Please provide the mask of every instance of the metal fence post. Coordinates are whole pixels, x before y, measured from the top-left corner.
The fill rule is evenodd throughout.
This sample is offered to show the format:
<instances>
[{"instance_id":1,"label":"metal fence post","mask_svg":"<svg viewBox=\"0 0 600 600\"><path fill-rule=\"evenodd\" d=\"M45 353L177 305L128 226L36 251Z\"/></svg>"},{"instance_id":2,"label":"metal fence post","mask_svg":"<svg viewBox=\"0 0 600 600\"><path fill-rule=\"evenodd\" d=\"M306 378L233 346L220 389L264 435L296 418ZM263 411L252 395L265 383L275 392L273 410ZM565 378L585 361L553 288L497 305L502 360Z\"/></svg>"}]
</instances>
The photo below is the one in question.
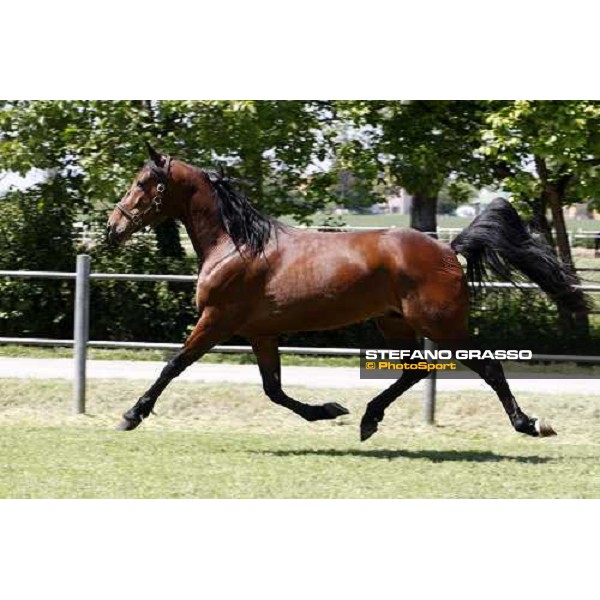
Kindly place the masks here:
<instances>
[{"instance_id":1,"label":"metal fence post","mask_svg":"<svg viewBox=\"0 0 600 600\"><path fill-rule=\"evenodd\" d=\"M89 307L90 255L78 255L76 267L74 322L74 376L73 399L73 414L80 414L85 413L86 369L87 348L89 335Z\"/></svg>"},{"instance_id":2,"label":"metal fence post","mask_svg":"<svg viewBox=\"0 0 600 600\"><path fill-rule=\"evenodd\" d=\"M436 386L437 376L434 369L424 381L423 417L426 424L433 425L435 420ZM437 350L437 344L428 338L424 339L424 348L427 350ZM432 363L437 361L428 361Z\"/></svg>"}]
</instances>

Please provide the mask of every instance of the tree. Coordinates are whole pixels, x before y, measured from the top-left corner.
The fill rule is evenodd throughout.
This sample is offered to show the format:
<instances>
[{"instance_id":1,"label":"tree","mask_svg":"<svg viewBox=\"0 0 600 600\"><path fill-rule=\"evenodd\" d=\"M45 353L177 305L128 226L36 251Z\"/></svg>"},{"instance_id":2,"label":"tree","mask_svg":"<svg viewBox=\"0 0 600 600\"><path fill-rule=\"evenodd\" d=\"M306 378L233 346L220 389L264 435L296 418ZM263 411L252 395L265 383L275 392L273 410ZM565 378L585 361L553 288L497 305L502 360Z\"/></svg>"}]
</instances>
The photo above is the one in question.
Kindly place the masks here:
<instances>
[{"instance_id":1,"label":"tree","mask_svg":"<svg viewBox=\"0 0 600 600\"><path fill-rule=\"evenodd\" d=\"M107 210L123 193L146 158L143 140L153 140L160 149L195 164L210 166L219 161L230 166L228 170L246 183L251 200L261 209L274 215L289 214L304 220L327 202L328 175L314 166L316 161L325 159L329 142L321 126L328 116L326 103L305 101L17 101L0 104L0 170L12 170L23 174L35 167L46 170L50 177L78 181L80 192L77 199L78 216L86 220L104 221ZM173 245L173 226L168 224L162 230L165 248Z\"/></svg>"},{"instance_id":2,"label":"tree","mask_svg":"<svg viewBox=\"0 0 600 600\"><path fill-rule=\"evenodd\" d=\"M482 138L481 152L489 170L488 177L497 181L530 213L534 224L542 233L550 246L557 248L560 259L572 272L577 281L563 210L565 206L600 196L600 101L510 101L490 103ZM559 304L563 333L569 333L574 327L584 335L589 328L587 315L576 315L574 322L572 315ZM551 215L551 223L547 217L548 210Z\"/></svg>"},{"instance_id":3,"label":"tree","mask_svg":"<svg viewBox=\"0 0 600 600\"><path fill-rule=\"evenodd\" d=\"M532 213L534 221L552 246L556 245L562 262L574 269L563 212L565 206L596 197L600 199L600 101L512 101L490 103L481 151L488 160L493 177ZM546 214L549 209L553 223L548 222Z\"/></svg>"},{"instance_id":4,"label":"tree","mask_svg":"<svg viewBox=\"0 0 600 600\"><path fill-rule=\"evenodd\" d=\"M287 214L304 221L327 203L330 196L327 190L332 180L325 169L319 169L317 163L325 159L328 153L330 140L324 126L330 117L328 103L315 101L190 101L186 102L162 102L159 110L178 114L188 125L180 141L186 145L188 159L205 165L218 162L226 166L227 172L239 178L246 188L251 201L264 211L275 216Z\"/></svg>"},{"instance_id":5,"label":"tree","mask_svg":"<svg viewBox=\"0 0 600 600\"><path fill-rule=\"evenodd\" d=\"M471 171L475 151L480 145L480 133L483 123L485 105L478 102L450 101L350 101L337 103L339 114L353 123L357 131L342 150L342 155L350 168L371 177L388 175L393 182L405 188L413 197L411 212L411 226L422 231L435 232L437 227L436 215L438 194L446 181L453 173ZM378 173L373 172L373 165L378 169Z\"/></svg>"}]
</instances>

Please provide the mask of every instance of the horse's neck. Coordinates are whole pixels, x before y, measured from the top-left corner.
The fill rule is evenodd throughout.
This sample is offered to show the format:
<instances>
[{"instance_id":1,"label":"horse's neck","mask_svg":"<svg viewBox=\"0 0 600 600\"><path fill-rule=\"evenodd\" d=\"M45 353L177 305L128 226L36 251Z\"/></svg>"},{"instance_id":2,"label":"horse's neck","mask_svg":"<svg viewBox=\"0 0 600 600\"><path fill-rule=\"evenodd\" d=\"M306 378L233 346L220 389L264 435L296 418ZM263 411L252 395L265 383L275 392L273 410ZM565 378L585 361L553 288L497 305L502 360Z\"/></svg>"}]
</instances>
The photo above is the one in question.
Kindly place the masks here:
<instances>
[{"instance_id":1,"label":"horse's neck","mask_svg":"<svg viewBox=\"0 0 600 600\"><path fill-rule=\"evenodd\" d=\"M223 246L227 242L228 237L221 224L218 215L218 209L211 195L206 195L199 191L190 199L188 210L182 220L193 247L201 263L205 262L216 249Z\"/></svg>"}]
</instances>

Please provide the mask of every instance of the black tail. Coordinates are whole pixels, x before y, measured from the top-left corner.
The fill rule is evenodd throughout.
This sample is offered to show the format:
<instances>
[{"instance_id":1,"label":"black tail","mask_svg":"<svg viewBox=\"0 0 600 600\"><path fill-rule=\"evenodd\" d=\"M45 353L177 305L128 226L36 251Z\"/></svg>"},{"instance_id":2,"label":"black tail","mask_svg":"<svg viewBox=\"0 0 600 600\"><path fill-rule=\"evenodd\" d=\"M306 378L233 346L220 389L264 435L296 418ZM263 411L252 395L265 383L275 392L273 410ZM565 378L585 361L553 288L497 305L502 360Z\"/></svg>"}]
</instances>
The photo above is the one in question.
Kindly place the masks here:
<instances>
[{"instance_id":1,"label":"black tail","mask_svg":"<svg viewBox=\"0 0 600 600\"><path fill-rule=\"evenodd\" d=\"M487 279L487 269L500 278L515 284L513 276L515 268L535 283L560 305L575 313L587 311L590 304L584 293L572 286L578 282L571 272L563 266L549 248L532 238L525 225L511 204L502 198L497 198L465 229L451 242L452 249L467 259L467 276L470 282L479 283Z\"/></svg>"}]
</instances>

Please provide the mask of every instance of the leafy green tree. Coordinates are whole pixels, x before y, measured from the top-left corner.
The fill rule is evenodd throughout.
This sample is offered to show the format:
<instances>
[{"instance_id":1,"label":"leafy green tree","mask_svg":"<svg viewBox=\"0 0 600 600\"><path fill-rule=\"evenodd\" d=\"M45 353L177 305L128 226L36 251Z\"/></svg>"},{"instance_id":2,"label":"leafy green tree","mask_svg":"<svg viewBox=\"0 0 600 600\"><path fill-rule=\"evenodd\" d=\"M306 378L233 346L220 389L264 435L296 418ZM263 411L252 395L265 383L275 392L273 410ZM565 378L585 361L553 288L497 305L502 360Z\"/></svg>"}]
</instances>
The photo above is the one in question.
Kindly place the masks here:
<instances>
[{"instance_id":1,"label":"leafy green tree","mask_svg":"<svg viewBox=\"0 0 600 600\"><path fill-rule=\"evenodd\" d=\"M577 281L563 210L567 205L600 197L600 101L529 101L489 102L486 126L483 132L481 152L490 171L488 176L495 179L520 202L522 208L529 212L533 223L543 234L550 247L556 247L561 261L571 269ZM564 335L570 335L573 330L587 336L589 328L588 316L584 314L574 316L559 303L560 322ZM551 215L551 221L546 217L549 211Z\"/></svg>"},{"instance_id":2,"label":"leafy green tree","mask_svg":"<svg viewBox=\"0 0 600 600\"><path fill-rule=\"evenodd\" d=\"M471 172L474 167L474 154L480 143L480 134L486 106L478 102L450 101L345 101L337 103L338 115L353 122L356 132L341 150L341 156L349 168L372 178L389 178L392 182L405 188L413 197L411 212L411 226L422 231L436 231L436 219L438 194L449 177L456 173Z\"/></svg>"},{"instance_id":3,"label":"leafy green tree","mask_svg":"<svg viewBox=\"0 0 600 600\"><path fill-rule=\"evenodd\" d=\"M478 190L472 185L465 181L448 179L439 191L437 205L438 214L453 214L458 205L469 203L477 198L478 194Z\"/></svg>"},{"instance_id":4,"label":"leafy green tree","mask_svg":"<svg viewBox=\"0 0 600 600\"><path fill-rule=\"evenodd\" d=\"M144 159L143 138L155 135L160 124L155 122L151 103L140 101L113 102L105 101L20 101L5 103L0 112L0 130L2 137L0 148L0 168L24 173L34 167L45 170L49 179L66 181L71 186L77 181L79 193L72 198L77 210L77 218L86 222L105 221L107 210L123 192ZM167 224L157 229L160 250L169 249L175 257L184 255L178 239L173 239L173 227ZM171 234L170 242L160 243L163 230Z\"/></svg>"},{"instance_id":5,"label":"leafy green tree","mask_svg":"<svg viewBox=\"0 0 600 600\"><path fill-rule=\"evenodd\" d=\"M325 126L330 116L328 103L315 101L191 101L187 102L162 102L159 110L176 115L189 125L177 142L186 146L186 154L192 162L208 164L219 162L244 185L251 200L264 211L273 215L291 215L305 222L315 211L323 207L330 198L327 190L333 181L326 169L317 167L318 161L324 161L330 153L330 137Z\"/></svg>"},{"instance_id":6,"label":"leafy green tree","mask_svg":"<svg viewBox=\"0 0 600 600\"><path fill-rule=\"evenodd\" d=\"M531 214L535 222L552 246L556 244L562 263L574 267L562 208L572 204L600 196L600 101L529 101L490 102L482 139L481 153L485 156L491 178L502 184ZM545 215L549 211L552 217L551 224Z\"/></svg>"},{"instance_id":7,"label":"leafy green tree","mask_svg":"<svg viewBox=\"0 0 600 600\"><path fill-rule=\"evenodd\" d=\"M234 174L247 183L251 198L260 208L275 215L288 214L304 219L327 201L323 194L331 182L324 170L314 166L328 156L330 139L322 124L329 118L328 103L313 101L16 101L0 105L0 169L25 173L34 166L55 174L84 174L80 206L97 210L103 201L111 204L122 194L145 159L144 140L152 139L160 149L195 164L211 166L220 161Z\"/></svg>"},{"instance_id":8,"label":"leafy green tree","mask_svg":"<svg viewBox=\"0 0 600 600\"><path fill-rule=\"evenodd\" d=\"M73 243L73 205L70 195L74 190L67 188L63 179L54 179L40 184L28 192L12 191L4 195L0 200L2 215L0 222L0 269L15 270L23 269L69 271L74 268ZM71 326L71 316L64 308L70 304L72 293L72 283L62 280L24 280L1 277L0 282L0 335L38 335L43 332L47 335L62 336Z\"/></svg>"}]
</instances>

